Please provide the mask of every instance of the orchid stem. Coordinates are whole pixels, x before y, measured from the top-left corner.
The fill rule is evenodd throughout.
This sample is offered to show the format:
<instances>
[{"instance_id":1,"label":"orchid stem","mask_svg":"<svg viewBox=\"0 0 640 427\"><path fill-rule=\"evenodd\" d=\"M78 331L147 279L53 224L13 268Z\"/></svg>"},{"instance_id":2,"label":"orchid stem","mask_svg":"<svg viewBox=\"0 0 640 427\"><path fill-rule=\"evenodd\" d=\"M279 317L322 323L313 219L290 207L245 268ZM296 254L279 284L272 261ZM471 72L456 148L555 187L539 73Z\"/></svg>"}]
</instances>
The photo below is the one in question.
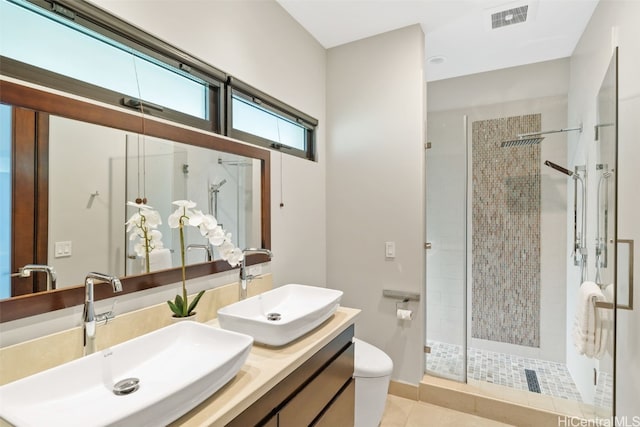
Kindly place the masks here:
<instances>
[{"instance_id":1,"label":"orchid stem","mask_svg":"<svg viewBox=\"0 0 640 427\"><path fill-rule=\"evenodd\" d=\"M186 282L185 254L184 237L184 231L183 218L180 218L179 230L180 234L180 240L182 272L182 282L183 310L182 308L183 313L183 317L185 317L189 314L187 313L188 307L187 299Z\"/></svg>"},{"instance_id":2,"label":"orchid stem","mask_svg":"<svg viewBox=\"0 0 640 427\"><path fill-rule=\"evenodd\" d=\"M141 215L141 228L143 232L144 236L145 252L145 262L146 272L150 274L150 239L148 233L148 229L145 225L146 221L145 215Z\"/></svg>"}]
</instances>

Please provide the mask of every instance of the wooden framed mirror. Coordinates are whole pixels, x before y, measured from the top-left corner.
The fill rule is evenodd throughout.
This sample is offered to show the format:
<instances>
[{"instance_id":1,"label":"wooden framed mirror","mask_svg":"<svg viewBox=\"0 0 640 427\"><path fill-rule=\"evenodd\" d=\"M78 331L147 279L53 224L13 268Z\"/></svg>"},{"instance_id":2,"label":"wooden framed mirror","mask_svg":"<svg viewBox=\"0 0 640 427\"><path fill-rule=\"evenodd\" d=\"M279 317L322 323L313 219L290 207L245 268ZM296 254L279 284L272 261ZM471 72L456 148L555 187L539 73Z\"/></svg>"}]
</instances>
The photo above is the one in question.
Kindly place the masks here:
<instances>
[{"instance_id":1,"label":"wooden framed mirror","mask_svg":"<svg viewBox=\"0 0 640 427\"><path fill-rule=\"evenodd\" d=\"M221 168L205 182L197 183L202 193L206 193L211 187L233 179L231 175L224 175L224 167L237 173L243 165L253 171L253 182L259 194L246 195L236 194L236 204L242 198L252 197L251 205L256 215L242 220L244 224L254 224L250 232L236 224L232 233L238 235L253 235L235 244L270 248L270 152L213 133L175 125L141 116L135 113L49 92L7 80L0 80L0 103L12 107L14 127L17 119L22 132L13 131L13 138L20 137L30 141L27 152L19 155L32 157L31 161L19 161L13 170L21 176L13 180L13 223L12 270L28 263L49 264L53 258L54 242L49 241L49 220L55 214L51 198L60 203L56 194L76 192L66 184L55 183L49 179L49 166L57 154L51 140L51 122L64 125L74 121L88 127L84 135L98 135L95 126L118 133L126 141L128 133L129 142L123 152L123 163L127 158L127 152L139 150L139 139L161 145L172 144L172 152L188 153L193 158L211 157L205 164L206 171L213 169L212 164L217 163ZM67 279L63 278L57 290L41 291L43 278L38 277L13 296L0 301L0 322L4 322L82 304L84 293L77 271ZM122 278L124 293L130 293L180 281L180 269L174 262L172 267L141 274L133 268L126 268L127 258L131 256L126 250L125 235L111 239L122 239L122 252L111 265L123 265L118 273ZM111 228L120 226L128 213L121 204L133 194L118 188L120 196L115 195L113 177L123 166L111 161L111 183L107 190L80 191L83 208L89 211L107 199L111 202L110 209L116 209L124 214L110 220ZM230 270L230 266L223 260L201 261L194 257L187 269L187 279ZM91 160L80 155L75 162L84 163L85 168L71 175L71 180L86 181L96 172L91 169ZM182 167L185 175L191 173L188 180L203 173L190 169L188 163L180 164L177 154L167 161ZM96 286L96 299L111 297L110 292L101 284ZM268 261L265 255L251 255L247 260L248 265ZM199 206L203 211L213 207L211 198L199 199ZM161 203L166 210L169 199L176 197L178 193L170 193ZM103 267L87 265L83 274ZM129 175L135 175L136 168L124 167ZM75 129L65 135L78 135L82 132ZM96 244L94 250L99 253L106 251ZM133 155L133 165L140 159ZM88 152L96 152L87 144ZM163 164L154 159L154 166ZM63 211L61 217L71 216ZM166 193L163 186L158 193Z\"/></svg>"}]
</instances>

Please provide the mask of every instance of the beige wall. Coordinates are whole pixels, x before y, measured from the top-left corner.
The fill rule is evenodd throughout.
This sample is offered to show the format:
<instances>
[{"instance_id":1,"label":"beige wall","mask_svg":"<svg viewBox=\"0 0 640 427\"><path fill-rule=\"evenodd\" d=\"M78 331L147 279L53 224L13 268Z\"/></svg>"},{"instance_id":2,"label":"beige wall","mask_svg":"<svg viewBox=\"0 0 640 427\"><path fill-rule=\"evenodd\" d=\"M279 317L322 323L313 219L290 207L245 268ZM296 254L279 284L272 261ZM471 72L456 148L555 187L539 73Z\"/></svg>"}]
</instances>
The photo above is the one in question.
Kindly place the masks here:
<instances>
[{"instance_id":1,"label":"beige wall","mask_svg":"<svg viewBox=\"0 0 640 427\"><path fill-rule=\"evenodd\" d=\"M152 34L298 109L319 120L317 137L318 163L271 152L272 246L274 257L271 266L276 285L294 282L320 286L326 286L325 191L325 73L326 51L281 7L274 1L169 1L149 2L124 0L94 0L95 3ZM281 185L284 207L280 209Z\"/></svg>"},{"instance_id":2,"label":"beige wall","mask_svg":"<svg viewBox=\"0 0 640 427\"><path fill-rule=\"evenodd\" d=\"M555 60L514 67L432 82L429 83L428 111L432 112L498 104L534 98L540 98L567 94L568 88L569 58Z\"/></svg>"},{"instance_id":3,"label":"beige wall","mask_svg":"<svg viewBox=\"0 0 640 427\"><path fill-rule=\"evenodd\" d=\"M394 361L393 379L417 385L423 374L424 319L421 305L424 300L424 149L425 87L423 79L424 37L419 26L412 26L333 48L328 51L327 76L328 145L327 150L327 285L345 291L342 304L363 309L356 328L356 335L385 351ZM404 290L422 294L421 302L409 305L416 315L412 321L400 321L396 319L395 301L382 296L383 289ZM395 241L397 254L395 259L385 259L385 241Z\"/></svg>"}]
</instances>

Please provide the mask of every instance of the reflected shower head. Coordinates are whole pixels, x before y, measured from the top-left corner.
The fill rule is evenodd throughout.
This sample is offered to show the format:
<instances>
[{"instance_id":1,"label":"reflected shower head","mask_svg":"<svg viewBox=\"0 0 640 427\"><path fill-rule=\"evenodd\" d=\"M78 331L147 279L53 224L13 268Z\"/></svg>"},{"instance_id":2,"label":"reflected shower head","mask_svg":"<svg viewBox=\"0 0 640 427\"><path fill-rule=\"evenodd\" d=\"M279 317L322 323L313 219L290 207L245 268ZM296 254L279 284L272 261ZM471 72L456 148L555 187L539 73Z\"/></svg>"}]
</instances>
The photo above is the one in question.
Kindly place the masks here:
<instances>
[{"instance_id":1,"label":"reflected shower head","mask_svg":"<svg viewBox=\"0 0 640 427\"><path fill-rule=\"evenodd\" d=\"M544 162L545 165L550 167L554 169L571 177L572 176L574 175L574 172L573 172L554 163L547 160L547 161Z\"/></svg>"},{"instance_id":2,"label":"reflected shower head","mask_svg":"<svg viewBox=\"0 0 640 427\"><path fill-rule=\"evenodd\" d=\"M211 184L209 190L211 192L218 192L219 190L227 181L228 180L224 179L217 184Z\"/></svg>"},{"instance_id":3,"label":"reflected shower head","mask_svg":"<svg viewBox=\"0 0 640 427\"><path fill-rule=\"evenodd\" d=\"M501 148L507 147L528 146L538 144L545 138L540 135L555 133L559 133L573 131L582 131L582 124L578 127L561 129L559 130L543 131L517 135L517 139L508 140L501 143Z\"/></svg>"},{"instance_id":4,"label":"reflected shower head","mask_svg":"<svg viewBox=\"0 0 640 427\"><path fill-rule=\"evenodd\" d=\"M508 147L524 146L528 146L538 144L545 138L541 136L519 135L516 139L504 141L501 144L501 148Z\"/></svg>"}]
</instances>

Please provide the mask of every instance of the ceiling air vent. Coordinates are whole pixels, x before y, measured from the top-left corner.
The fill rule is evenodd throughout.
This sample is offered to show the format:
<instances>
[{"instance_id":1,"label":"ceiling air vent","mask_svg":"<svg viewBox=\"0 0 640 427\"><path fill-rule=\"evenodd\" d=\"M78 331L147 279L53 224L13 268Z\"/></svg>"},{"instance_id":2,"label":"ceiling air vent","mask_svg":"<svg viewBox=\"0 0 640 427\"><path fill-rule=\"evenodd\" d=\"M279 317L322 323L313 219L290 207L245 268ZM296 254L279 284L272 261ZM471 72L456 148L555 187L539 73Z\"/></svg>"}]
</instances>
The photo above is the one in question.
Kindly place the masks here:
<instances>
[{"instance_id":1,"label":"ceiling air vent","mask_svg":"<svg viewBox=\"0 0 640 427\"><path fill-rule=\"evenodd\" d=\"M518 7L491 14L492 29L500 28L506 26L524 22L527 20L527 15L529 6L527 5Z\"/></svg>"}]
</instances>

